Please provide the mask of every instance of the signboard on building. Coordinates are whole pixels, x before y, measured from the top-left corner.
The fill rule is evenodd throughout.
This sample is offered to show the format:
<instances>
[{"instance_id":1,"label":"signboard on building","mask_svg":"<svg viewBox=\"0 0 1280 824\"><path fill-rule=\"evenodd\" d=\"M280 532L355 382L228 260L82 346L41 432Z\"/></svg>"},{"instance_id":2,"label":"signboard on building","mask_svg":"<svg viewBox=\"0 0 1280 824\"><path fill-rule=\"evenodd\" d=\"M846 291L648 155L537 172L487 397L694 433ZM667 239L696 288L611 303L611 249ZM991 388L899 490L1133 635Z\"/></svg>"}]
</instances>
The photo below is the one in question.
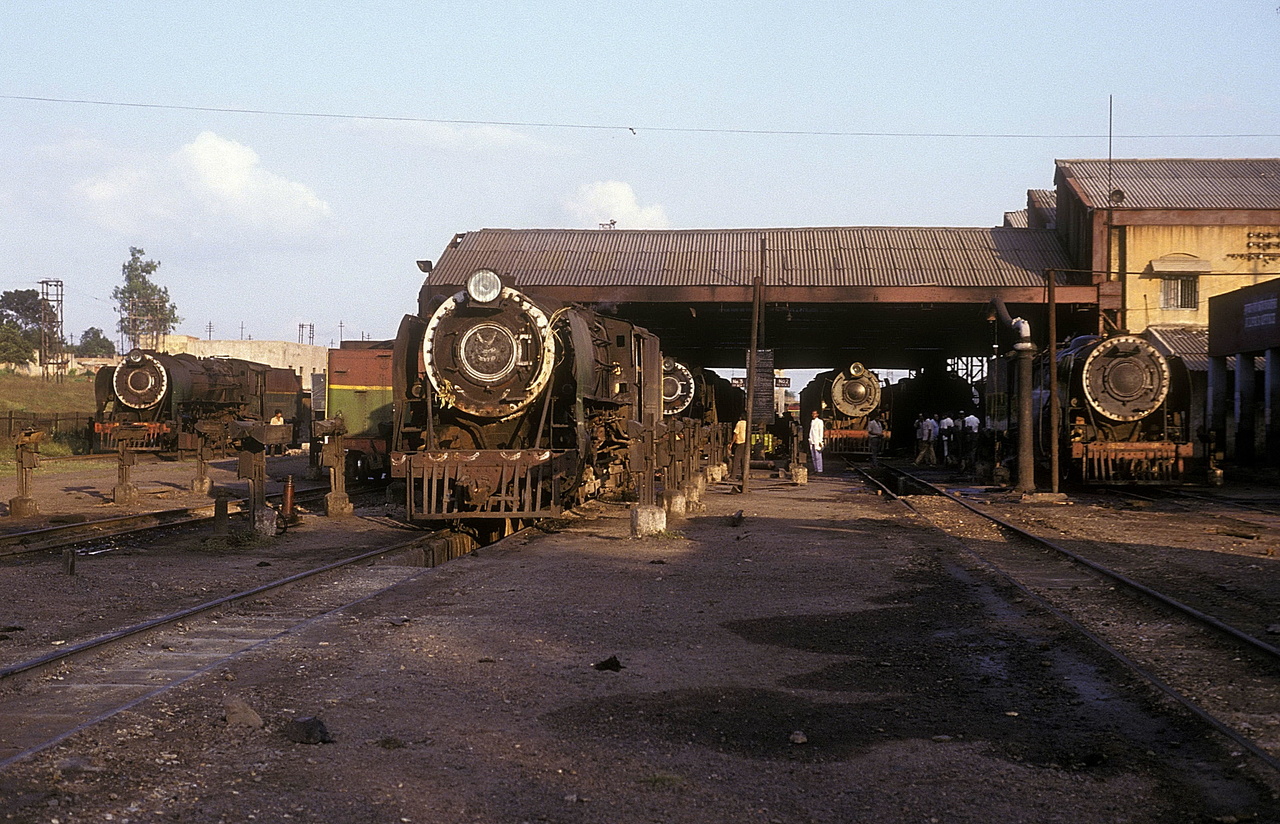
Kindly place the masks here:
<instances>
[{"instance_id":1,"label":"signboard on building","mask_svg":"<svg viewBox=\"0 0 1280 824\"><path fill-rule=\"evenodd\" d=\"M1239 353L1258 352L1280 346L1280 280L1273 280L1209 298L1209 356L1231 356Z\"/></svg>"}]
</instances>

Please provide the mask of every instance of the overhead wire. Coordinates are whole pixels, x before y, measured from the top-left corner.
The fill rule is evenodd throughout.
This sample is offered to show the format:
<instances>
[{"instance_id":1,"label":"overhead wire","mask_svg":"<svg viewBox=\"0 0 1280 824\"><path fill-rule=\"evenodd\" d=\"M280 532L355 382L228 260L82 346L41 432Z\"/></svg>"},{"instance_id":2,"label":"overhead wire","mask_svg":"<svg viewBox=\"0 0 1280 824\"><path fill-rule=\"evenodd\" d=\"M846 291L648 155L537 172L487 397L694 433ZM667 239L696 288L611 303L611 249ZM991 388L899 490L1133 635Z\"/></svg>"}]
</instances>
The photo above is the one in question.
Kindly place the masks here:
<instances>
[{"instance_id":1,"label":"overhead wire","mask_svg":"<svg viewBox=\"0 0 1280 824\"><path fill-rule=\"evenodd\" d=\"M0 99L18 101L162 110L324 119L419 123L458 126L489 126L629 132L637 136L640 132L764 136L965 139L1096 139L1107 137L1130 139L1236 139L1280 137L1280 133L1154 134L1111 135L1107 134L991 133L794 129L643 125L447 118L395 115L382 115L256 108L206 106L5 94L0 94Z\"/></svg>"}]
</instances>

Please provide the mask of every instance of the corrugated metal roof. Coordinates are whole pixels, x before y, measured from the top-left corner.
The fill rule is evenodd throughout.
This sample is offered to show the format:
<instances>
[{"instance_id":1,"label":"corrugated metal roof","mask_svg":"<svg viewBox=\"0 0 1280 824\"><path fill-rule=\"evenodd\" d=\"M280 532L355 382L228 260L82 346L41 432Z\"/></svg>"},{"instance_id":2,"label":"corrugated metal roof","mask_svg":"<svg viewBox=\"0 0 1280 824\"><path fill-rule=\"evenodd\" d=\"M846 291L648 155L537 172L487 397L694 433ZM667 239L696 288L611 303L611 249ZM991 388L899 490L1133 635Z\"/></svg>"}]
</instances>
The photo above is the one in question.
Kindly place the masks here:
<instances>
[{"instance_id":1,"label":"corrugated metal roof","mask_svg":"<svg viewBox=\"0 0 1280 824\"><path fill-rule=\"evenodd\" d=\"M769 286L883 286L918 285L1004 287L1043 285L1043 270L1071 266L1053 231L1010 228L831 227L815 228L685 230L484 229L458 235L439 259L429 277L430 284L459 285L477 268L492 268L518 286L639 286L644 285L749 286L761 268L761 240L765 245L765 284Z\"/></svg>"},{"instance_id":2,"label":"corrugated metal roof","mask_svg":"<svg viewBox=\"0 0 1280 824\"><path fill-rule=\"evenodd\" d=\"M1207 371L1208 359L1208 327L1199 326L1149 326L1146 330L1147 335L1155 347L1164 354L1181 357L1190 370L1200 372Z\"/></svg>"},{"instance_id":3,"label":"corrugated metal roof","mask_svg":"<svg viewBox=\"0 0 1280 824\"><path fill-rule=\"evenodd\" d=\"M1056 160L1058 172L1075 182L1087 205L1094 208L1153 209L1280 209L1280 158L1256 159L1172 159ZM1108 193L1116 189L1123 191L1123 201L1109 204Z\"/></svg>"},{"instance_id":4,"label":"corrugated metal roof","mask_svg":"<svg viewBox=\"0 0 1280 824\"><path fill-rule=\"evenodd\" d=\"M1207 326L1150 326L1145 330L1154 346L1165 355L1174 355L1181 357L1188 369L1193 372L1207 372L1209 359L1209 335ZM1259 356L1253 359L1255 370L1265 370L1265 359ZM1236 356L1229 356L1226 361L1228 371L1235 371Z\"/></svg>"}]
</instances>

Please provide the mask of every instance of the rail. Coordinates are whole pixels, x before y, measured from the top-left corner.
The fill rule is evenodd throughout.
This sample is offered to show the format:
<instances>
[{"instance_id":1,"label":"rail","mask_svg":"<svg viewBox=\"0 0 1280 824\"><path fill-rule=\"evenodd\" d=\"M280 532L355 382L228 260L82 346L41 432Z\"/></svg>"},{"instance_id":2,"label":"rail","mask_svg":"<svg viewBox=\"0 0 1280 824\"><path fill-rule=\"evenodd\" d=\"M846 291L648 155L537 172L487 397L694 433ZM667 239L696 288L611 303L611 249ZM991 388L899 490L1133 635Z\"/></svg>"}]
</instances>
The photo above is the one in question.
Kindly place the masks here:
<instances>
[{"instance_id":1,"label":"rail","mask_svg":"<svg viewBox=\"0 0 1280 824\"><path fill-rule=\"evenodd\" d=\"M929 518L906 499L909 488L926 495L939 496L992 523L1009 533L1058 554L1073 564L1083 567L1111 582L1187 619L1196 625L1207 628L1263 657L1272 664L1280 664L1280 649L1257 638L1219 619L1156 590L1119 572L1082 556L1050 540L1026 530L896 466L882 464L873 471L871 467L858 470L869 483L924 517ZM1280 772L1280 760L1230 726L1227 722L1209 712L1158 675L1092 631L1000 566L983 557L965 543L970 552L1029 598L1060 619L1188 711L1249 752L1273 770ZM876 474L893 476L892 485Z\"/></svg>"}]
</instances>

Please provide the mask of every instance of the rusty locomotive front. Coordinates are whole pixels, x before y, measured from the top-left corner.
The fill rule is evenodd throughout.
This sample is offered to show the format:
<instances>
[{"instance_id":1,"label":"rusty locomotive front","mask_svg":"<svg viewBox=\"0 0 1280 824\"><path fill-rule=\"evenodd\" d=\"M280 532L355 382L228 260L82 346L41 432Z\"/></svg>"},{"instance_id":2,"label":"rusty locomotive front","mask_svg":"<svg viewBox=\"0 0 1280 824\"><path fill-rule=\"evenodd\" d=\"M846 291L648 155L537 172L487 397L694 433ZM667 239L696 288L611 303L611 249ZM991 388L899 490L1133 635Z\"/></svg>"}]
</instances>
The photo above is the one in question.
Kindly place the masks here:
<instances>
[{"instance_id":1,"label":"rusty locomotive front","mask_svg":"<svg viewBox=\"0 0 1280 824\"><path fill-rule=\"evenodd\" d=\"M583 499L599 495L633 496L638 486L637 474L653 469L645 454L663 415L663 364L657 338L642 327L580 307L537 300L505 284L495 272L482 269L469 276L464 289L403 319L395 343L393 363L396 402L390 475L405 482L406 513L410 520L519 520L554 516Z\"/></svg>"}]
</instances>

